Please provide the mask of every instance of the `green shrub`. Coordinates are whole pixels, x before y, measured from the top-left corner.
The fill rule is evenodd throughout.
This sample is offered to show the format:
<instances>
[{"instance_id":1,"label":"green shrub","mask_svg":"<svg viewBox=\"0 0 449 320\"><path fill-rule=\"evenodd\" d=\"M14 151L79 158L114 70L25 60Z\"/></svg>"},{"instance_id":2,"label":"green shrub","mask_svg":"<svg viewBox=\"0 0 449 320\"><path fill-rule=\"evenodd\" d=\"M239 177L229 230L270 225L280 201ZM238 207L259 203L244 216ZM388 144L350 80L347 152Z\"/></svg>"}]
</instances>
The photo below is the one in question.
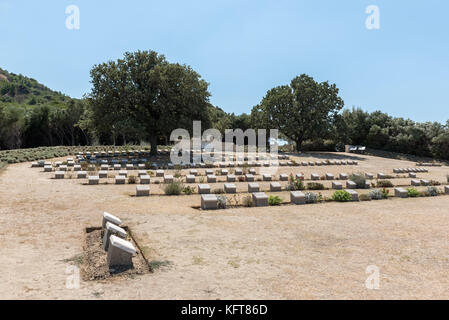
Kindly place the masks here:
<instances>
[{"instance_id":1,"label":"green shrub","mask_svg":"<svg viewBox=\"0 0 449 320\"><path fill-rule=\"evenodd\" d=\"M387 180L379 180L377 183L377 187L384 188L389 188L394 187L394 186L391 181Z\"/></svg>"},{"instance_id":2,"label":"green shrub","mask_svg":"<svg viewBox=\"0 0 449 320\"><path fill-rule=\"evenodd\" d=\"M187 186L183 188L182 192L187 195L190 195L195 193L195 188L193 187Z\"/></svg>"},{"instance_id":3,"label":"green shrub","mask_svg":"<svg viewBox=\"0 0 449 320\"><path fill-rule=\"evenodd\" d=\"M384 188L383 188L381 192L382 192L383 199L388 199L389 195L389 190Z\"/></svg>"},{"instance_id":4,"label":"green shrub","mask_svg":"<svg viewBox=\"0 0 449 320\"><path fill-rule=\"evenodd\" d=\"M183 186L181 182L179 181L175 181L165 185L164 190L165 194L168 195L180 195L183 189Z\"/></svg>"},{"instance_id":5,"label":"green shrub","mask_svg":"<svg viewBox=\"0 0 449 320\"><path fill-rule=\"evenodd\" d=\"M282 200L279 196L276 196L270 195L268 199L268 202L270 206L277 206L281 204Z\"/></svg>"},{"instance_id":6,"label":"green shrub","mask_svg":"<svg viewBox=\"0 0 449 320\"><path fill-rule=\"evenodd\" d=\"M312 192L306 192L305 195L305 199L306 203L310 204L311 203L316 203L318 202L318 198L317 194L316 194Z\"/></svg>"},{"instance_id":7,"label":"green shrub","mask_svg":"<svg viewBox=\"0 0 449 320\"><path fill-rule=\"evenodd\" d=\"M130 175L128 178L128 183L131 184L135 184L137 180L137 177L133 175Z\"/></svg>"},{"instance_id":8,"label":"green shrub","mask_svg":"<svg viewBox=\"0 0 449 320\"><path fill-rule=\"evenodd\" d=\"M347 191L343 190L338 190L333 193L332 198L334 201L341 202L347 202L352 200L352 196Z\"/></svg>"},{"instance_id":9,"label":"green shrub","mask_svg":"<svg viewBox=\"0 0 449 320\"><path fill-rule=\"evenodd\" d=\"M287 190L292 191L305 190L304 182L300 179L298 178L294 178L292 174L290 177L291 181L287 187Z\"/></svg>"},{"instance_id":10,"label":"green shrub","mask_svg":"<svg viewBox=\"0 0 449 320\"><path fill-rule=\"evenodd\" d=\"M413 188L408 188L407 191L408 197L418 197L420 196L420 192L417 189Z\"/></svg>"},{"instance_id":11,"label":"green shrub","mask_svg":"<svg viewBox=\"0 0 449 320\"><path fill-rule=\"evenodd\" d=\"M433 196L438 196L439 192L438 194L438 190L437 188L433 186L429 186L428 188L427 186L427 192L430 196L435 197Z\"/></svg>"},{"instance_id":12,"label":"green shrub","mask_svg":"<svg viewBox=\"0 0 449 320\"><path fill-rule=\"evenodd\" d=\"M307 189L312 190L323 190L325 189L323 184L315 182L309 182L307 185Z\"/></svg>"}]
</instances>

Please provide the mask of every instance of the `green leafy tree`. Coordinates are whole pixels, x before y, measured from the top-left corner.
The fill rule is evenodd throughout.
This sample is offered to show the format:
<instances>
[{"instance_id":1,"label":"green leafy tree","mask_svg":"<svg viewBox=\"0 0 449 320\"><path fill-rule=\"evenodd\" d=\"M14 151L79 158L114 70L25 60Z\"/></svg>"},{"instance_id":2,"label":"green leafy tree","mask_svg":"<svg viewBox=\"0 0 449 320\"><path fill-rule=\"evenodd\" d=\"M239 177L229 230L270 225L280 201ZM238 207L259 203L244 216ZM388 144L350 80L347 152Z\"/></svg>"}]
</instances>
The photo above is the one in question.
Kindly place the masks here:
<instances>
[{"instance_id":1,"label":"green leafy tree","mask_svg":"<svg viewBox=\"0 0 449 320\"><path fill-rule=\"evenodd\" d=\"M330 84L327 82L318 83L311 77L304 74L293 79L290 85L279 86L269 90L259 105L254 107L251 114L253 121L259 128L272 129L276 128L289 139L296 143L296 150L299 151L304 140L328 136L335 118L339 111L343 108L344 104L343 100L338 96L339 90L335 84Z\"/></svg>"}]
</instances>

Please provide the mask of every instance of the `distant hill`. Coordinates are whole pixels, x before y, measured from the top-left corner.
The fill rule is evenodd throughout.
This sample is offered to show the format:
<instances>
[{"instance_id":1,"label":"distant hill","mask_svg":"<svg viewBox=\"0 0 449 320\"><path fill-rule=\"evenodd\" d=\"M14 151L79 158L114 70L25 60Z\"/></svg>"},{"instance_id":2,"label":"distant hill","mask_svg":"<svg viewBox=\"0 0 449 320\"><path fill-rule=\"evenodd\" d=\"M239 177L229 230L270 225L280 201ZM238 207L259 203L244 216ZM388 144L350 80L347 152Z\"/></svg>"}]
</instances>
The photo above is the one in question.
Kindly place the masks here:
<instances>
[{"instance_id":1,"label":"distant hill","mask_svg":"<svg viewBox=\"0 0 449 320\"><path fill-rule=\"evenodd\" d=\"M8 104L8 103L28 105L50 104L53 105L65 105L73 99L59 92L54 91L42 84L41 84L34 79L12 73L9 72L0 68L0 103Z\"/></svg>"}]
</instances>

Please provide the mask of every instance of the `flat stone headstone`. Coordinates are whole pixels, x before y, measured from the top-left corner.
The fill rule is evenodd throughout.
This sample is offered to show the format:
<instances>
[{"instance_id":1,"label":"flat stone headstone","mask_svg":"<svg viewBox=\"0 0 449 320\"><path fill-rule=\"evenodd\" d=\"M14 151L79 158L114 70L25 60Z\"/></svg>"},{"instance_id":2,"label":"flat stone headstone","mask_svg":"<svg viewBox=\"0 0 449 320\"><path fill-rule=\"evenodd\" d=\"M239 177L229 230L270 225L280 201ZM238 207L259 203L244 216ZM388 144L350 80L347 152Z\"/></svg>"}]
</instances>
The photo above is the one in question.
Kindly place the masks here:
<instances>
[{"instance_id":1,"label":"flat stone headstone","mask_svg":"<svg viewBox=\"0 0 449 320\"><path fill-rule=\"evenodd\" d=\"M425 186L429 186L430 184L430 182L429 181L425 179L421 179L421 181L420 179L421 185Z\"/></svg>"},{"instance_id":2,"label":"flat stone headstone","mask_svg":"<svg viewBox=\"0 0 449 320\"><path fill-rule=\"evenodd\" d=\"M193 176L197 176L198 174L198 170L194 169L191 169L190 171L190 175Z\"/></svg>"},{"instance_id":3,"label":"flat stone headstone","mask_svg":"<svg viewBox=\"0 0 449 320\"><path fill-rule=\"evenodd\" d=\"M224 185L224 189L226 193L236 193L236 185L232 183L227 183L225 184Z\"/></svg>"},{"instance_id":4,"label":"flat stone headstone","mask_svg":"<svg viewBox=\"0 0 449 320\"><path fill-rule=\"evenodd\" d=\"M256 193L252 193L253 202L254 206L259 207L268 206L268 196L263 192L254 192Z\"/></svg>"},{"instance_id":5,"label":"flat stone headstone","mask_svg":"<svg viewBox=\"0 0 449 320\"><path fill-rule=\"evenodd\" d=\"M256 170L254 169L250 169L249 172L250 174L255 175L257 174Z\"/></svg>"},{"instance_id":6,"label":"flat stone headstone","mask_svg":"<svg viewBox=\"0 0 449 320\"><path fill-rule=\"evenodd\" d=\"M102 224L102 228L104 228L106 227L106 223L109 222L118 226L120 226L122 222L121 219L107 212L104 212L103 215Z\"/></svg>"},{"instance_id":7,"label":"flat stone headstone","mask_svg":"<svg viewBox=\"0 0 449 320\"><path fill-rule=\"evenodd\" d=\"M263 174L263 181L271 181L272 179L272 175L268 174Z\"/></svg>"},{"instance_id":8,"label":"flat stone headstone","mask_svg":"<svg viewBox=\"0 0 449 320\"><path fill-rule=\"evenodd\" d=\"M145 185L150 184L150 176L148 175L143 175L141 176L140 177L140 184Z\"/></svg>"},{"instance_id":9,"label":"flat stone headstone","mask_svg":"<svg viewBox=\"0 0 449 320\"><path fill-rule=\"evenodd\" d=\"M445 186L444 189L446 195L449 195L449 186Z\"/></svg>"},{"instance_id":10,"label":"flat stone headstone","mask_svg":"<svg viewBox=\"0 0 449 320\"><path fill-rule=\"evenodd\" d=\"M210 175L214 175L214 171L210 169L207 169L205 172L206 176Z\"/></svg>"},{"instance_id":11,"label":"flat stone headstone","mask_svg":"<svg viewBox=\"0 0 449 320\"><path fill-rule=\"evenodd\" d=\"M204 210L213 210L218 209L218 199L216 195L212 194L202 194L201 197L201 209Z\"/></svg>"},{"instance_id":12,"label":"flat stone headstone","mask_svg":"<svg viewBox=\"0 0 449 320\"><path fill-rule=\"evenodd\" d=\"M226 169L222 169L221 171L221 175L228 175L229 171Z\"/></svg>"},{"instance_id":13,"label":"flat stone headstone","mask_svg":"<svg viewBox=\"0 0 449 320\"><path fill-rule=\"evenodd\" d=\"M254 182L255 179L253 174L246 174L245 177L247 182Z\"/></svg>"},{"instance_id":14,"label":"flat stone headstone","mask_svg":"<svg viewBox=\"0 0 449 320\"><path fill-rule=\"evenodd\" d=\"M164 175L164 183L171 183L175 180L174 179L173 175Z\"/></svg>"},{"instance_id":15,"label":"flat stone headstone","mask_svg":"<svg viewBox=\"0 0 449 320\"><path fill-rule=\"evenodd\" d=\"M145 170L139 170L138 173L139 178L140 177L144 175L148 175L147 171Z\"/></svg>"},{"instance_id":16,"label":"flat stone headstone","mask_svg":"<svg viewBox=\"0 0 449 320\"><path fill-rule=\"evenodd\" d=\"M347 180L348 179L348 175L345 173L340 173L339 178L342 180Z\"/></svg>"},{"instance_id":17,"label":"flat stone headstone","mask_svg":"<svg viewBox=\"0 0 449 320\"><path fill-rule=\"evenodd\" d=\"M279 178L280 176L280 181L288 181L289 179L289 178L288 174L280 174Z\"/></svg>"},{"instance_id":18,"label":"flat stone headstone","mask_svg":"<svg viewBox=\"0 0 449 320\"><path fill-rule=\"evenodd\" d=\"M195 183L196 177L195 175L189 174L191 175L187 175L186 178L186 183Z\"/></svg>"},{"instance_id":19,"label":"flat stone headstone","mask_svg":"<svg viewBox=\"0 0 449 320\"><path fill-rule=\"evenodd\" d=\"M371 173L365 173L365 178L370 179L374 179L374 175Z\"/></svg>"},{"instance_id":20,"label":"flat stone headstone","mask_svg":"<svg viewBox=\"0 0 449 320\"><path fill-rule=\"evenodd\" d=\"M52 172L52 166L44 166L44 172Z\"/></svg>"},{"instance_id":21,"label":"flat stone headstone","mask_svg":"<svg viewBox=\"0 0 449 320\"><path fill-rule=\"evenodd\" d=\"M248 186L248 191L249 193L258 192L260 191L260 187L259 184L255 183L249 183Z\"/></svg>"},{"instance_id":22,"label":"flat stone headstone","mask_svg":"<svg viewBox=\"0 0 449 320\"><path fill-rule=\"evenodd\" d=\"M128 175L128 174L127 170L120 170L118 174L120 176L122 176L127 177Z\"/></svg>"},{"instance_id":23,"label":"flat stone headstone","mask_svg":"<svg viewBox=\"0 0 449 320\"><path fill-rule=\"evenodd\" d=\"M87 176L87 172L85 171L79 171L77 174L77 178L80 179L85 179Z\"/></svg>"},{"instance_id":24,"label":"flat stone headstone","mask_svg":"<svg viewBox=\"0 0 449 320\"><path fill-rule=\"evenodd\" d=\"M330 173L326 173L325 177L326 175L326 180L334 180L334 175Z\"/></svg>"},{"instance_id":25,"label":"flat stone headstone","mask_svg":"<svg viewBox=\"0 0 449 320\"><path fill-rule=\"evenodd\" d=\"M199 184L198 187L198 193L201 194L210 194L211 190L211 187L207 184Z\"/></svg>"},{"instance_id":26,"label":"flat stone headstone","mask_svg":"<svg viewBox=\"0 0 449 320\"><path fill-rule=\"evenodd\" d=\"M421 181L420 180L412 179L411 181L411 185L414 186L419 186L421 185Z\"/></svg>"},{"instance_id":27,"label":"flat stone headstone","mask_svg":"<svg viewBox=\"0 0 449 320\"><path fill-rule=\"evenodd\" d=\"M320 180L320 176L318 174L314 173L312 173L311 176L311 180Z\"/></svg>"},{"instance_id":28,"label":"flat stone headstone","mask_svg":"<svg viewBox=\"0 0 449 320\"><path fill-rule=\"evenodd\" d=\"M75 170L73 171L81 171L82 167L81 169L81 165L74 165L73 169Z\"/></svg>"},{"instance_id":29,"label":"flat stone headstone","mask_svg":"<svg viewBox=\"0 0 449 320\"><path fill-rule=\"evenodd\" d=\"M416 173L409 173L409 177L412 178L416 178Z\"/></svg>"},{"instance_id":30,"label":"flat stone headstone","mask_svg":"<svg viewBox=\"0 0 449 320\"><path fill-rule=\"evenodd\" d=\"M108 251L110 240L110 236L114 235L120 238L125 239L126 239L127 235L126 231L122 228L118 226L115 224L108 222L106 222L103 238L103 242L104 250Z\"/></svg>"},{"instance_id":31,"label":"flat stone headstone","mask_svg":"<svg viewBox=\"0 0 449 320\"><path fill-rule=\"evenodd\" d=\"M227 177L227 182L235 182L236 180L236 176L232 174L228 174Z\"/></svg>"},{"instance_id":32,"label":"flat stone headstone","mask_svg":"<svg viewBox=\"0 0 449 320\"><path fill-rule=\"evenodd\" d=\"M163 170L156 170L156 177L164 177L165 171Z\"/></svg>"},{"instance_id":33,"label":"flat stone headstone","mask_svg":"<svg viewBox=\"0 0 449 320\"><path fill-rule=\"evenodd\" d=\"M408 193L406 189L402 188L396 188L394 189L395 193L395 197L406 198L408 197Z\"/></svg>"},{"instance_id":34,"label":"flat stone headstone","mask_svg":"<svg viewBox=\"0 0 449 320\"><path fill-rule=\"evenodd\" d=\"M215 175L208 175L207 178L207 182L210 183L214 183L218 180L217 179Z\"/></svg>"},{"instance_id":35,"label":"flat stone headstone","mask_svg":"<svg viewBox=\"0 0 449 320\"><path fill-rule=\"evenodd\" d=\"M236 168L234 173L236 174L234 175L242 175L243 173L242 169L240 169Z\"/></svg>"},{"instance_id":36,"label":"flat stone headstone","mask_svg":"<svg viewBox=\"0 0 449 320\"><path fill-rule=\"evenodd\" d=\"M59 166L59 171L67 171L67 166L66 165L63 165Z\"/></svg>"},{"instance_id":37,"label":"flat stone headstone","mask_svg":"<svg viewBox=\"0 0 449 320\"><path fill-rule=\"evenodd\" d=\"M332 182L332 189L339 190L343 189L343 186L341 182Z\"/></svg>"},{"instance_id":38,"label":"flat stone headstone","mask_svg":"<svg viewBox=\"0 0 449 320\"><path fill-rule=\"evenodd\" d=\"M147 185L140 185L136 186L136 196L139 197L149 196L150 194L150 187Z\"/></svg>"},{"instance_id":39,"label":"flat stone headstone","mask_svg":"<svg viewBox=\"0 0 449 320\"><path fill-rule=\"evenodd\" d=\"M305 204L306 202L305 195L303 192L299 191L291 191L290 194L290 198L292 203L298 205Z\"/></svg>"},{"instance_id":40,"label":"flat stone headstone","mask_svg":"<svg viewBox=\"0 0 449 320\"><path fill-rule=\"evenodd\" d=\"M134 247L131 242L127 241L116 236L112 235L109 240L109 246L107 256L107 263L109 268L112 269L115 267L132 267L133 263L132 262L132 258L136 251Z\"/></svg>"},{"instance_id":41,"label":"flat stone headstone","mask_svg":"<svg viewBox=\"0 0 449 320\"><path fill-rule=\"evenodd\" d=\"M125 184L126 182L126 177L121 175L117 175L115 178L115 184L119 185L120 184Z\"/></svg>"},{"instance_id":42,"label":"flat stone headstone","mask_svg":"<svg viewBox=\"0 0 449 320\"><path fill-rule=\"evenodd\" d=\"M88 179L88 184L91 185L98 185L99 183L99 176L89 176Z\"/></svg>"},{"instance_id":43,"label":"flat stone headstone","mask_svg":"<svg viewBox=\"0 0 449 320\"><path fill-rule=\"evenodd\" d=\"M65 175L65 172L63 171L56 171L55 174L55 179L64 179Z\"/></svg>"},{"instance_id":44,"label":"flat stone headstone","mask_svg":"<svg viewBox=\"0 0 449 320\"><path fill-rule=\"evenodd\" d=\"M357 188L357 184L353 181L347 181L346 184L346 188L349 189L353 189Z\"/></svg>"},{"instance_id":45,"label":"flat stone headstone","mask_svg":"<svg viewBox=\"0 0 449 320\"><path fill-rule=\"evenodd\" d=\"M119 164L114 164L114 170L118 171L121 170L121 165Z\"/></svg>"},{"instance_id":46,"label":"flat stone headstone","mask_svg":"<svg viewBox=\"0 0 449 320\"><path fill-rule=\"evenodd\" d=\"M383 173L378 173L377 176L378 179L386 179L387 176Z\"/></svg>"},{"instance_id":47,"label":"flat stone headstone","mask_svg":"<svg viewBox=\"0 0 449 320\"><path fill-rule=\"evenodd\" d=\"M355 190L347 189L349 190L345 190L351 195L352 199L352 201L359 201L359 197L357 192Z\"/></svg>"},{"instance_id":48,"label":"flat stone headstone","mask_svg":"<svg viewBox=\"0 0 449 320\"><path fill-rule=\"evenodd\" d=\"M108 176L108 171L99 171L99 178L107 178Z\"/></svg>"},{"instance_id":49,"label":"flat stone headstone","mask_svg":"<svg viewBox=\"0 0 449 320\"><path fill-rule=\"evenodd\" d=\"M278 192L282 191L282 187L280 183L276 182L271 182L270 185L270 191L273 192Z\"/></svg>"}]
</instances>

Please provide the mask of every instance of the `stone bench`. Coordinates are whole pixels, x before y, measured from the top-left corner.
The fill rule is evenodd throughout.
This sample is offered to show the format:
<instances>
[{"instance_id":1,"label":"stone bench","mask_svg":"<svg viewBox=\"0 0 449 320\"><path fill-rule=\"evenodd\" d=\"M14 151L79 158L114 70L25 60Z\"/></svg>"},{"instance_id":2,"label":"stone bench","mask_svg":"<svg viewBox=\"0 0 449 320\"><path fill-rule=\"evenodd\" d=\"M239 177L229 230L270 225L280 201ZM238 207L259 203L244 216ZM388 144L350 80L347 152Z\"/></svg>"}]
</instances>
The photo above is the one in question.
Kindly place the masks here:
<instances>
[{"instance_id":1,"label":"stone bench","mask_svg":"<svg viewBox=\"0 0 449 320\"><path fill-rule=\"evenodd\" d=\"M355 190L347 189L346 191L351 195L352 199L352 201L359 201L359 197L357 192Z\"/></svg>"},{"instance_id":2,"label":"stone bench","mask_svg":"<svg viewBox=\"0 0 449 320\"><path fill-rule=\"evenodd\" d=\"M255 207L259 207L268 206L268 196L263 192L254 192L256 193L252 193L252 195L253 203Z\"/></svg>"},{"instance_id":3,"label":"stone bench","mask_svg":"<svg viewBox=\"0 0 449 320\"><path fill-rule=\"evenodd\" d=\"M117 175L115 178L115 184L119 185L120 184L125 184L126 182L126 177L121 175Z\"/></svg>"},{"instance_id":4,"label":"stone bench","mask_svg":"<svg viewBox=\"0 0 449 320\"><path fill-rule=\"evenodd\" d=\"M272 180L272 176L269 174L263 174L263 181L270 181Z\"/></svg>"},{"instance_id":5,"label":"stone bench","mask_svg":"<svg viewBox=\"0 0 449 320\"><path fill-rule=\"evenodd\" d=\"M174 179L173 175L164 175L164 183L173 183Z\"/></svg>"},{"instance_id":6,"label":"stone bench","mask_svg":"<svg viewBox=\"0 0 449 320\"><path fill-rule=\"evenodd\" d=\"M198 193L201 194L210 194L211 190L211 187L207 184L199 184L198 187Z\"/></svg>"},{"instance_id":7,"label":"stone bench","mask_svg":"<svg viewBox=\"0 0 449 320\"><path fill-rule=\"evenodd\" d=\"M282 187L280 183L276 182L272 182L271 184L270 182L270 191L273 192L278 192L282 191Z\"/></svg>"},{"instance_id":8,"label":"stone bench","mask_svg":"<svg viewBox=\"0 0 449 320\"><path fill-rule=\"evenodd\" d=\"M414 186L421 186L421 182L420 180L412 179L411 181L411 185Z\"/></svg>"},{"instance_id":9,"label":"stone bench","mask_svg":"<svg viewBox=\"0 0 449 320\"><path fill-rule=\"evenodd\" d=\"M150 184L150 176L148 175L144 175L140 176L140 184L144 185L149 184Z\"/></svg>"},{"instance_id":10,"label":"stone bench","mask_svg":"<svg viewBox=\"0 0 449 320\"><path fill-rule=\"evenodd\" d=\"M85 171L79 171L77 174L77 178L80 179L85 179L87 176L87 172Z\"/></svg>"},{"instance_id":11,"label":"stone bench","mask_svg":"<svg viewBox=\"0 0 449 320\"><path fill-rule=\"evenodd\" d=\"M107 263L109 268L112 269L115 267L133 267L132 258L135 253L136 255L136 250L131 242L127 241L116 236L112 235L109 241L109 245L107 257Z\"/></svg>"},{"instance_id":12,"label":"stone bench","mask_svg":"<svg viewBox=\"0 0 449 320\"><path fill-rule=\"evenodd\" d=\"M343 189L343 186L341 182L332 182L332 189L339 190Z\"/></svg>"},{"instance_id":13,"label":"stone bench","mask_svg":"<svg viewBox=\"0 0 449 320\"><path fill-rule=\"evenodd\" d=\"M289 179L289 178L288 174L280 174L279 178L280 176L280 181L288 181Z\"/></svg>"},{"instance_id":14,"label":"stone bench","mask_svg":"<svg viewBox=\"0 0 449 320\"><path fill-rule=\"evenodd\" d=\"M99 183L99 176L89 176L88 179L88 184L91 185L98 185Z\"/></svg>"},{"instance_id":15,"label":"stone bench","mask_svg":"<svg viewBox=\"0 0 449 320\"><path fill-rule=\"evenodd\" d=\"M55 174L55 179L64 179L65 177L65 172L63 171L56 171Z\"/></svg>"},{"instance_id":16,"label":"stone bench","mask_svg":"<svg viewBox=\"0 0 449 320\"><path fill-rule=\"evenodd\" d=\"M298 205L305 204L306 202L305 195L303 192L299 191L291 191L290 194L290 199L292 203Z\"/></svg>"},{"instance_id":17,"label":"stone bench","mask_svg":"<svg viewBox=\"0 0 449 320\"><path fill-rule=\"evenodd\" d=\"M251 193L255 192L259 192L260 190L259 184L255 183L249 183L248 186L248 192Z\"/></svg>"},{"instance_id":18,"label":"stone bench","mask_svg":"<svg viewBox=\"0 0 449 320\"><path fill-rule=\"evenodd\" d=\"M406 189L402 188L396 188L394 189L395 195L395 197L403 198L407 198L408 197L408 193Z\"/></svg>"},{"instance_id":19,"label":"stone bench","mask_svg":"<svg viewBox=\"0 0 449 320\"><path fill-rule=\"evenodd\" d=\"M149 196L150 194L150 187L147 185L140 185L136 186L136 196L139 197Z\"/></svg>"},{"instance_id":20,"label":"stone bench","mask_svg":"<svg viewBox=\"0 0 449 320\"><path fill-rule=\"evenodd\" d=\"M236 193L236 185L232 183L226 183L228 184L224 184L224 189L226 193Z\"/></svg>"},{"instance_id":21,"label":"stone bench","mask_svg":"<svg viewBox=\"0 0 449 320\"><path fill-rule=\"evenodd\" d=\"M216 195L212 194L204 194L202 195L201 196L201 209L204 210L214 210L218 209L218 199Z\"/></svg>"},{"instance_id":22,"label":"stone bench","mask_svg":"<svg viewBox=\"0 0 449 320\"><path fill-rule=\"evenodd\" d=\"M108 251L109 246L110 242L110 237L113 235L123 239L126 239L127 235L126 231L122 228L110 222L106 222L103 238L103 246L105 251Z\"/></svg>"}]
</instances>

